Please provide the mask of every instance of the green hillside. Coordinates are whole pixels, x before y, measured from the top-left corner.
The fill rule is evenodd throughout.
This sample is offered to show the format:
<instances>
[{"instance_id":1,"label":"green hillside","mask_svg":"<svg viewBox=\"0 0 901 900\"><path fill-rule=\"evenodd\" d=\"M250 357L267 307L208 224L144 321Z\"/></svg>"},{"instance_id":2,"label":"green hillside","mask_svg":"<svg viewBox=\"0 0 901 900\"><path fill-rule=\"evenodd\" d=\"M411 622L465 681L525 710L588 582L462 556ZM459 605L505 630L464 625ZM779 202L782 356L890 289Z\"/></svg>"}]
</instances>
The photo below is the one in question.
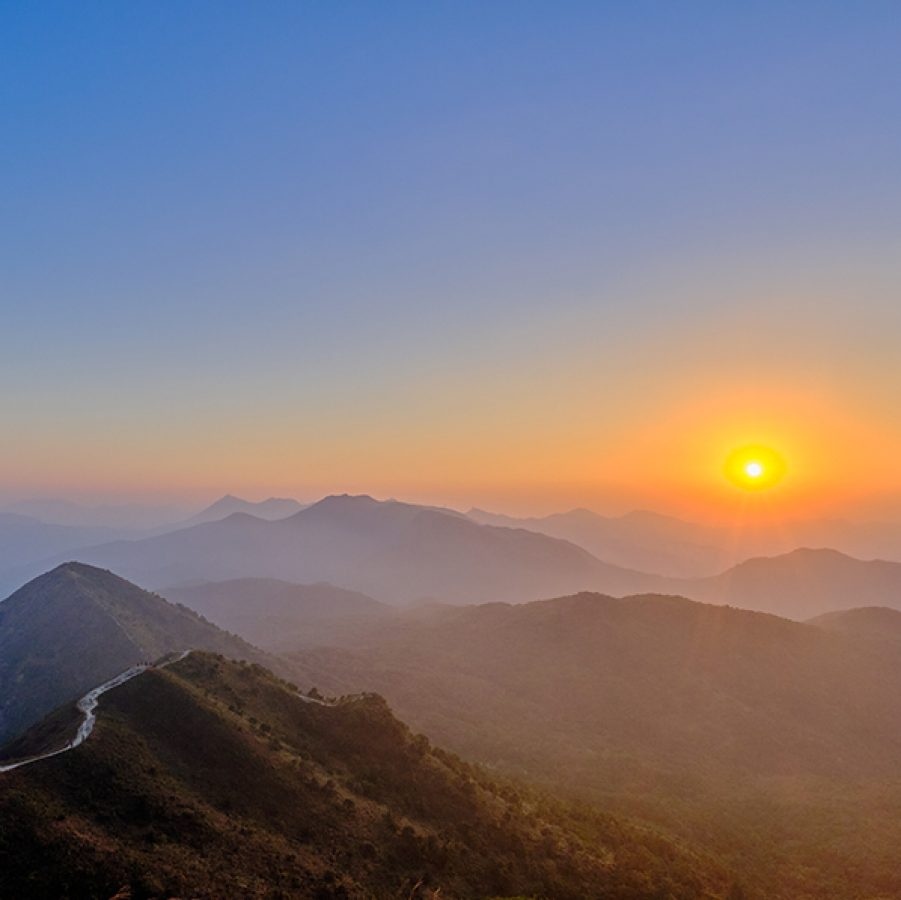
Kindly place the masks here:
<instances>
[{"instance_id":1,"label":"green hillside","mask_svg":"<svg viewBox=\"0 0 901 900\"><path fill-rule=\"evenodd\" d=\"M228 897L411 898L543 897L558 900L593 898L707 898L741 896L720 867L654 834L584 808L570 807L490 777L413 735L374 694L347 698L330 707L301 701L286 684L260 667L197 652L168 670L152 670L104 696L95 734L76 751L0 776L0 896L41 898L108 898L112 896L220 898Z\"/></svg>"}]
</instances>

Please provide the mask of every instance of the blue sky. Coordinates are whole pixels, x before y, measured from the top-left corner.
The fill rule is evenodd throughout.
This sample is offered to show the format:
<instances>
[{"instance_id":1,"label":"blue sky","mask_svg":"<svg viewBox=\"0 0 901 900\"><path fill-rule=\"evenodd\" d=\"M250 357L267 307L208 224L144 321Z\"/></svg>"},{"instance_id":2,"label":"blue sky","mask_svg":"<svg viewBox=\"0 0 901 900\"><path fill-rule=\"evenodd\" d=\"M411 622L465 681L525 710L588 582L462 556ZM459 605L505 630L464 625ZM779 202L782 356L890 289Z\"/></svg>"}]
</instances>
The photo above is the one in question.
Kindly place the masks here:
<instances>
[{"instance_id":1,"label":"blue sky","mask_svg":"<svg viewBox=\"0 0 901 900\"><path fill-rule=\"evenodd\" d=\"M562 494L605 494L617 459L603 457L641 422L696 404L712 380L731 385L755 410L754 381L830 391L831 402L877 421L896 396L901 195L901 8L892 3L127 3L0 4L2 203L0 289L4 331L2 415L11 438L0 443L0 491L147 494L360 488L439 497L443 482L478 501L503 475L505 496L552 498L570 468L580 475ZM563 449L587 445L598 457L597 479Z\"/></svg>"}]
</instances>

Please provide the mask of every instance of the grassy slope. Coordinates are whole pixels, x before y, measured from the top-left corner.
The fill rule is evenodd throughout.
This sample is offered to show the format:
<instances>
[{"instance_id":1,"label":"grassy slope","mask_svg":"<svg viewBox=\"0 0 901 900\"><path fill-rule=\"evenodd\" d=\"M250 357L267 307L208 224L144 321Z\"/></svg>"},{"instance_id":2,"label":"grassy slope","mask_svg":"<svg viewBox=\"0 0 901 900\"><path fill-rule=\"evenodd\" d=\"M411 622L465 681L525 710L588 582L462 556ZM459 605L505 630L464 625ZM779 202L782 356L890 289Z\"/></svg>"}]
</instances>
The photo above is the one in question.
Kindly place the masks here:
<instances>
[{"instance_id":1,"label":"grassy slope","mask_svg":"<svg viewBox=\"0 0 901 900\"><path fill-rule=\"evenodd\" d=\"M442 898L504 896L646 898L728 897L731 883L718 867L653 834L588 811L565 807L510 784L501 784L411 734L375 695L352 698L332 708L303 703L280 681L258 666L242 665L204 654L194 654L169 670L148 673L105 696L96 733L79 750L0 777L0 896L107 898L127 884L138 897L349 897L353 898L426 897L439 886Z\"/></svg>"}]
</instances>

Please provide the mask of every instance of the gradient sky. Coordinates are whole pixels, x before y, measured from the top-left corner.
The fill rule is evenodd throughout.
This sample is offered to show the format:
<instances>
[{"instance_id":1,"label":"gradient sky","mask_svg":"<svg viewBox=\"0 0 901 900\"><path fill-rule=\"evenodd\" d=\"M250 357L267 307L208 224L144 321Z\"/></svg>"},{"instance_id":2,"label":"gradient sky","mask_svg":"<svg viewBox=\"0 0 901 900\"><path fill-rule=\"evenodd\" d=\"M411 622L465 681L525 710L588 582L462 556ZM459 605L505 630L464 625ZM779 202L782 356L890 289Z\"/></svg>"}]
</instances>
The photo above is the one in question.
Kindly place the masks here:
<instances>
[{"instance_id":1,"label":"gradient sky","mask_svg":"<svg viewBox=\"0 0 901 900\"><path fill-rule=\"evenodd\" d=\"M2 315L0 497L52 495L134 499L211 498L219 493L316 495L346 490L523 512L583 504L611 512L643 505L696 516L727 514L741 500L720 474L728 450L747 441L772 444L788 459L789 477L765 502L781 513L876 511L901 497L901 10L897 3L511 3L53 2L0 4L0 311Z\"/></svg>"}]
</instances>

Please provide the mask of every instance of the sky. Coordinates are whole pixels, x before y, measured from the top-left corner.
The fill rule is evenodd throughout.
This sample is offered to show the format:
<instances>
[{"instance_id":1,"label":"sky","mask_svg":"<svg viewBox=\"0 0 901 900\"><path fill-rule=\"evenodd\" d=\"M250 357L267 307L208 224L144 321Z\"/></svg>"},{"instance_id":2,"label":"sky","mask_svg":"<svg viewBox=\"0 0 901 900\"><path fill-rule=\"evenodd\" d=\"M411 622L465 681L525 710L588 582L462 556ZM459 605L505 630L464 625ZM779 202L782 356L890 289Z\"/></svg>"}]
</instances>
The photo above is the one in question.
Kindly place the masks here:
<instances>
[{"instance_id":1,"label":"sky","mask_svg":"<svg viewBox=\"0 0 901 900\"><path fill-rule=\"evenodd\" d=\"M643 506L702 519L729 516L752 501L761 515L901 515L901 53L901 8L895 3L406 2L88 2L0 3L0 380L0 499L32 496L193 502L223 494L316 496L344 491L531 513L582 505L609 512ZM782 484L752 500L722 476L730 450L750 442L774 447L788 463Z\"/></svg>"}]
</instances>

